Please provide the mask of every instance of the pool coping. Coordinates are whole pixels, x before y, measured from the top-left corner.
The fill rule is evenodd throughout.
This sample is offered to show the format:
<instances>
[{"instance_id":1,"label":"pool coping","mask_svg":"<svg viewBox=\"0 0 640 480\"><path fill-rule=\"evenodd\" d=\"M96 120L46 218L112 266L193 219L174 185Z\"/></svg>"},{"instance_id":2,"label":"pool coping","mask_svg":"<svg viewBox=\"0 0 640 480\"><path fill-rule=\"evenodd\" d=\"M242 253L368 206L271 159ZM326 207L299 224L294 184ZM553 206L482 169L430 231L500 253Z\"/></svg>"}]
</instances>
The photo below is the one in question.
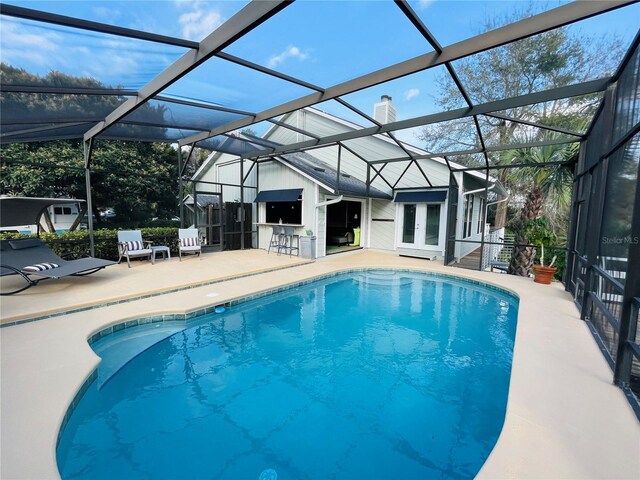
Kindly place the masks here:
<instances>
[{"instance_id":1,"label":"pool coping","mask_svg":"<svg viewBox=\"0 0 640 480\"><path fill-rule=\"evenodd\" d=\"M159 289L153 292L116 297L112 299L108 299L103 303L98 303L78 306L67 310L60 310L47 314L33 316L0 323L0 329L16 325L72 314L129 302L140 300L202 287L240 278L244 278L271 272L276 271L283 270L313 263L313 259L309 261L263 269L246 273L195 282L190 284L177 287L169 287L165 289Z\"/></svg>"},{"instance_id":2,"label":"pool coping","mask_svg":"<svg viewBox=\"0 0 640 480\"><path fill-rule=\"evenodd\" d=\"M540 286L527 279L495 274L450 269L434 262L401 258L389 253L365 251L290 269L287 274L265 273L240 282L229 280L221 283L217 290L222 293L217 304L288 288L299 280L311 282L328 273L335 275L350 270L390 269L450 276L455 280L474 281L485 287L493 286L519 298L519 314L505 421L498 442L479 474L478 478L640 478L640 460L631 446L640 443L640 427L621 390L611 384L611 372L567 293L558 285ZM40 322L33 322L2 330L3 336L12 339L3 350L3 408L12 413L3 417L2 478L58 478L55 443L66 411L100 360L87 344L90 336L111 325L161 313L188 315L194 309L189 305L212 305L211 299L205 299L206 287L94 310L91 315L72 314ZM61 344L50 350L52 338ZM569 356L566 346L570 340L573 350ZM6 357L14 361L13 367L7 367ZM574 376L569 386L566 375ZM13 372L22 357L21 368ZM52 377L50 369L59 374Z\"/></svg>"}]
</instances>

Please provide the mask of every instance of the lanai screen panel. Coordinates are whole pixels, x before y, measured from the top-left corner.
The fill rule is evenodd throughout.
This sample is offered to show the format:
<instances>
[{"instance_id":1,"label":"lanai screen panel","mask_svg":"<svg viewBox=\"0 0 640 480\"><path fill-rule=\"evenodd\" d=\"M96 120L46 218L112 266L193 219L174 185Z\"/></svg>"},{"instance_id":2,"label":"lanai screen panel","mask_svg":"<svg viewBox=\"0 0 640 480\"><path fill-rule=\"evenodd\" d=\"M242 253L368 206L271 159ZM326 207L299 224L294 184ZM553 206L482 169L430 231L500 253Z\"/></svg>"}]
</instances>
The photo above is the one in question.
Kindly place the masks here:
<instances>
[{"instance_id":1,"label":"lanai screen panel","mask_svg":"<svg viewBox=\"0 0 640 480\"><path fill-rule=\"evenodd\" d=\"M5 126L1 127L4 135L1 139L1 143L13 143L36 142L53 140L76 139L81 138L85 131L93 125L93 123L86 124L82 123L79 124L50 124L46 125L38 124L22 125L23 129L21 132L14 130L11 135L5 135ZM15 128L13 125L11 128Z\"/></svg>"},{"instance_id":2,"label":"lanai screen panel","mask_svg":"<svg viewBox=\"0 0 640 480\"><path fill-rule=\"evenodd\" d=\"M393 106L396 111L396 117L398 121L467 106L463 97L459 92L445 67L441 65L386 82L346 95L341 98L358 108L372 117L374 116L373 105L381 101L381 96L386 95L391 97ZM438 100L438 94L446 88L449 93L444 101Z\"/></svg>"},{"instance_id":3,"label":"lanai screen panel","mask_svg":"<svg viewBox=\"0 0 640 480\"><path fill-rule=\"evenodd\" d=\"M96 122L101 120L129 98L128 96L67 94L2 92L0 99L0 105L2 109L2 125L28 124L39 123L64 123L85 121L86 122Z\"/></svg>"},{"instance_id":4,"label":"lanai screen panel","mask_svg":"<svg viewBox=\"0 0 640 480\"><path fill-rule=\"evenodd\" d=\"M314 2L302 1L293 3L273 18L228 47L225 52L244 58L258 64L298 78L323 88L327 88L361 75L366 74L433 50L393 2L364 2L360 1Z\"/></svg>"},{"instance_id":5,"label":"lanai screen panel","mask_svg":"<svg viewBox=\"0 0 640 480\"><path fill-rule=\"evenodd\" d=\"M210 59L165 89L162 93L183 99L208 102L223 107L253 112L259 112L279 103L289 101L312 92L312 90L293 83L220 58L215 57Z\"/></svg>"},{"instance_id":6,"label":"lanai screen panel","mask_svg":"<svg viewBox=\"0 0 640 480\"><path fill-rule=\"evenodd\" d=\"M80 19L102 23L115 26L134 29L149 33L180 38L187 40L200 41L214 28L223 23L249 3L247 0L220 1L208 0L204 6L201 2L179 1L163 1L153 6L146 0L107 1L73 1L73 17ZM69 15L69 2L41 0L12 0L10 4L60 15ZM173 21L164 23L157 11L159 7L171 17Z\"/></svg>"},{"instance_id":7,"label":"lanai screen panel","mask_svg":"<svg viewBox=\"0 0 640 480\"><path fill-rule=\"evenodd\" d=\"M447 46L474 37L483 31L486 24L492 28L500 27L514 21L512 12L513 4L506 2L500 2L493 0L448 0L444 2L425 2L421 0L408 0L409 4L428 29L442 45ZM565 0L561 2L540 2L524 3L520 8L523 18L555 8L559 4L569 3Z\"/></svg>"},{"instance_id":8,"label":"lanai screen panel","mask_svg":"<svg viewBox=\"0 0 640 480\"><path fill-rule=\"evenodd\" d=\"M192 104L187 105L167 100L152 100L135 110L123 118L124 122L136 123L136 122L144 124L198 130L206 130L244 117L245 115L238 113L216 110L214 105L208 109L204 103L199 106Z\"/></svg>"},{"instance_id":9,"label":"lanai screen panel","mask_svg":"<svg viewBox=\"0 0 640 480\"><path fill-rule=\"evenodd\" d=\"M139 90L188 50L185 48L130 38L40 22L2 15L2 33L0 37L0 48L2 52L2 61L18 69L24 69L27 74L21 76L20 80L23 85L42 84L35 76L43 77L52 72L60 72L58 83L60 87L69 84L76 86L116 88ZM83 79L64 79L65 75Z\"/></svg>"}]
</instances>

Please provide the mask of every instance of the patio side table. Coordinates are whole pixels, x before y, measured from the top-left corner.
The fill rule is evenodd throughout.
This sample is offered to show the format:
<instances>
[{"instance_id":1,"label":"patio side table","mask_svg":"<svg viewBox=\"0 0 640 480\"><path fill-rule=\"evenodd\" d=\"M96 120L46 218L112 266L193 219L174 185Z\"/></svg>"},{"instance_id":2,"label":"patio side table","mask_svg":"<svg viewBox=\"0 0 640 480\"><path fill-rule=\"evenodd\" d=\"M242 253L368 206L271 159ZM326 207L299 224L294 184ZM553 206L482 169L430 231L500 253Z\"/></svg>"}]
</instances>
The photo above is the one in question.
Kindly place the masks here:
<instances>
[{"instance_id":1,"label":"patio side table","mask_svg":"<svg viewBox=\"0 0 640 480\"><path fill-rule=\"evenodd\" d=\"M152 253L151 257L152 263L153 265L155 262L156 256L159 252L162 253L163 258L166 260L171 258L170 254L170 250L168 246L152 246L151 249L152 249Z\"/></svg>"}]
</instances>

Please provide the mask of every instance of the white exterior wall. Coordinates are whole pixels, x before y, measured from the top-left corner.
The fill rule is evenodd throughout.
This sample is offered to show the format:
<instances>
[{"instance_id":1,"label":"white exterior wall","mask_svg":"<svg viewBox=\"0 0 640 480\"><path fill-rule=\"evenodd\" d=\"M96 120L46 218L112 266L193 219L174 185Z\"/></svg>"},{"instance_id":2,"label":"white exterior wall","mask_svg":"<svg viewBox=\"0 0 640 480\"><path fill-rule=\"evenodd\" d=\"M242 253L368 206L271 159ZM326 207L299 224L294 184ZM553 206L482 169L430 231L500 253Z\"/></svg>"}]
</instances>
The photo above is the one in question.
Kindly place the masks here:
<instances>
[{"instance_id":1,"label":"white exterior wall","mask_svg":"<svg viewBox=\"0 0 640 480\"><path fill-rule=\"evenodd\" d=\"M369 247L373 249L387 250L391 251L395 250L395 228L396 223L395 218L395 204L390 200L372 199L371 204L371 226L370 243Z\"/></svg>"},{"instance_id":2,"label":"white exterior wall","mask_svg":"<svg viewBox=\"0 0 640 480\"><path fill-rule=\"evenodd\" d=\"M284 122L318 135L329 135L349 131L353 129L316 112L307 110L297 112L285 117ZM407 155L396 144L379 138L369 138L348 140L343 143L368 160L403 157ZM421 159L418 163L433 186L449 186L449 170L447 164L434 159ZM365 162L345 149L342 149L341 160L341 172L349 174L365 181L367 168ZM284 144L307 140L310 138L299 133L275 126L267 135L267 139ZM417 188L429 186L418 168L413 164L396 187L403 188ZM337 146L309 150L310 154L336 168L337 164ZM392 185L396 182L406 168L408 162L389 163L383 170L382 174ZM391 193L389 186L383 181L377 178L372 186L386 193ZM376 174L371 168L371 179Z\"/></svg>"},{"instance_id":3,"label":"white exterior wall","mask_svg":"<svg viewBox=\"0 0 640 480\"><path fill-rule=\"evenodd\" d=\"M299 234L304 234L305 230L312 230L317 238L317 257L325 256L326 250L326 208L315 209L315 204L335 197L304 175L275 162L269 162L260 165L260 175L256 178L256 168L249 176L247 184L254 186L259 179L259 190L249 189L245 189L245 202L253 200L255 194L260 190L303 188L303 226L297 229ZM387 200L374 199L363 201L363 218L361 224L361 246L391 251L397 250L399 222L396 218L397 213L396 204ZM320 112L305 110L285 116L282 121L314 134L323 136L350 131L354 128L331 118ZM346 140L346 145L368 160L403 157L405 153L394 143L378 138ZM202 176L203 180L226 183L240 183L238 159L223 153ZM433 186L448 186L450 177L448 165L435 159L422 159L417 162ZM343 148L341 152L340 171L365 181L367 177L367 165L362 159ZM267 133L266 138L284 145L310 139L302 134L276 125ZM417 165L412 165L397 184L397 188L422 188L429 186ZM464 220L464 181L468 176L458 172L459 193L456 232L456 239L462 239ZM338 152L338 146L328 146L309 151L312 156L336 168ZM394 184L410 162L401 161L387 164L382 173L389 183ZM475 193L472 224L472 234L464 240L480 241L481 233L477 233L477 225L480 207L480 196ZM480 244L456 242L455 257L459 259L477 248ZM271 233L271 226L259 225L259 248L267 248ZM222 187L225 201L239 200L239 187ZM446 237L446 223L448 202L444 202L441 214L441 236ZM371 186L390 194L392 189L378 176ZM442 256L444 252L445 238L441 243L442 249L426 252ZM467 190L475 189L475 179L468 179ZM261 214L257 211L254 217L258 222ZM245 165L245 173L251 164L247 161ZM370 173L372 178L376 175L372 167Z\"/></svg>"},{"instance_id":4,"label":"white exterior wall","mask_svg":"<svg viewBox=\"0 0 640 480\"><path fill-rule=\"evenodd\" d=\"M307 229L312 230L316 233L316 215L315 200L317 184L278 162L274 161L260 164L258 177L260 183L259 190L273 190L303 188L302 226L296 228L296 234L303 235ZM267 249L272 233L271 224L260 223L264 219L262 210L258 214L259 248ZM261 210L265 204L259 204Z\"/></svg>"},{"instance_id":5,"label":"white exterior wall","mask_svg":"<svg viewBox=\"0 0 640 480\"><path fill-rule=\"evenodd\" d=\"M317 258L326 256L326 207L315 208L316 221L316 225L314 232L317 238L316 243L316 254ZM326 191L318 187L317 190L318 200L318 204L327 200L327 196Z\"/></svg>"}]
</instances>

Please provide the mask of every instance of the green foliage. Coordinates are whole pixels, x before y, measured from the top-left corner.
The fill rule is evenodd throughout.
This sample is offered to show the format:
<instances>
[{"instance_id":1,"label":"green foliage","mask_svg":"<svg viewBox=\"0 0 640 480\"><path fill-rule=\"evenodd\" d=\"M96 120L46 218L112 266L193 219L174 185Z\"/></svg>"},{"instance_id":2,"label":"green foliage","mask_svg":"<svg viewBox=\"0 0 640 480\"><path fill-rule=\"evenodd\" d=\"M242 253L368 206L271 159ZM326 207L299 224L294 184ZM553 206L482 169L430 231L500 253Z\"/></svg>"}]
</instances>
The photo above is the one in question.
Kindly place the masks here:
<instances>
[{"instance_id":1,"label":"green foliage","mask_svg":"<svg viewBox=\"0 0 640 480\"><path fill-rule=\"evenodd\" d=\"M101 220L98 211L113 208L120 222L126 222L135 227L154 217L169 218L177 213L177 166L176 151L167 143L131 142L107 140L98 140L94 145L91 176L94 213L98 224ZM84 161L82 140L78 139L46 142L3 144L0 184L0 193L14 196L86 198ZM65 130L65 134L80 136L96 118L103 118L127 99L117 95L60 95L5 92L0 98L0 106L4 122L11 124L35 117L42 118L44 123L87 119L90 123ZM2 62L0 66L0 78L3 84L35 85L57 87L90 88L105 88L103 84L92 78L75 77L52 71L42 77ZM117 134L125 137L138 138L163 138L164 129L133 125L117 125ZM166 112L163 107L145 103L135 113L136 117L148 122L162 124Z\"/></svg>"},{"instance_id":2,"label":"green foliage","mask_svg":"<svg viewBox=\"0 0 640 480\"><path fill-rule=\"evenodd\" d=\"M56 254L66 259L79 258L89 255L89 233L85 229L61 234L43 233L39 236ZM111 260L118 260L117 239L117 229L99 229L94 232L95 248L95 257ZM174 254L178 252L178 229L171 227L153 227L141 229L143 240L152 242L153 245L159 245L168 246ZM11 233L0 233L0 239L27 238L31 235Z\"/></svg>"},{"instance_id":3,"label":"green foliage","mask_svg":"<svg viewBox=\"0 0 640 480\"><path fill-rule=\"evenodd\" d=\"M563 276L566 265L566 251L553 250L553 255L557 255L556 261L554 265L557 269L553 277L557 280L562 281Z\"/></svg>"},{"instance_id":4,"label":"green foliage","mask_svg":"<svg viewBox=\"0 0 640 480\"><path fill-rule=\"evenodd\" d=\"M526 240L529 244L539 246L544 245L548 246L554 243L557 237L549 227L545 218L542 218L531 220L525 225L523 233Z\"/></svg>"},{"instance_id":5,"label":"green foliage","mask_svg":"<svg viewBox=\"0 0 640 480\"><path fill-rule=\"evenodd\" d=\"M137 227L153 217L168 218L177 213L175 151L168 144L113 141L98 141L93 155L92 196L96 221L100 221L98 211L113 207L119 221L128 222ZM2 150L3 160L1 171L0 190L2 194L18 196L86 198L85 177L81 142L73 140L5 145Z\"/></svg>"},{"instance_id":6,"label":"green foliage","mask_svg":"<svg viewBox=\"0 0 640 480\"><path fill-rule=\"evenodd\" d=\"M462 59L455 62L455 71L474 103L479 104L564 86L610 75L614 72L623 53L622 42L617 38L597 38L584 33L577 35L567 28L560 28L527 38ZM506 116L575 129L582 129L599 104L599 95L582 96L513 108L503 112ZM429 126L425 128L420 136L427 150L435 152L458 151L467 148L477 148L478 142L474 123L468 119ZM478 116L485 143L494 144L520 143L531 129L523 128L517 123L487 116ZM490 31L512 22L535 15L545 8L542 2L529 1L528 3L516 2L512 11L502 17L494 16L487 18L483 24L478 26L478 33ZM441 110L446 111L468 106L447 71L443 71L438 78L438 103ZM484 158L469 156L454 160L473 166L484 164Z\"/></svg>"}]
</instances>

